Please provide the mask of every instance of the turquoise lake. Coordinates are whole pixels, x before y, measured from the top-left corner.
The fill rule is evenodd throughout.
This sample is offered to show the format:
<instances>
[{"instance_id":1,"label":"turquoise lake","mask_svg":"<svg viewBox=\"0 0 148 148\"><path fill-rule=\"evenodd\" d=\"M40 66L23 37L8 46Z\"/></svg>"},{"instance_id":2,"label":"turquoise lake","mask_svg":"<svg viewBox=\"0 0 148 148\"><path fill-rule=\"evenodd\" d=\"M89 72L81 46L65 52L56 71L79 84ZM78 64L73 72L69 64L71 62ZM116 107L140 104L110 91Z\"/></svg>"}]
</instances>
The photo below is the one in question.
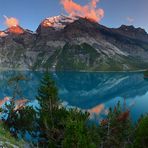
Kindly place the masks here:
<instances>
[{"instance_id":1,"label":"turquoise lake","mask_svg":"<svg viewBox=\"0 0 148 148\"><path fill-rule=\"evenodd\" d=\"M59 96L61 100L63 105L68 108L75 107L79 108L83 110L86 110L90 112L92 118L100 119L107 114L109 108L114 106L120 101L122 105L126 103L126 107L130 109L131 113L131 117L134 122L143 114L148 113L148 80L143 78L143 73L118 73L88 72L53 72L52 74L54 81L55 79L56 84L59 89ZM13 89L8 83L9 78L13 77L19 74L22 74L26 76L28 80L20 82L20 87L22 91L22 97L29 99L33 105L36 104L37 89L38 89L41 79L43 75L43 72L18 71L4 71L0 73L0 98L2 99L6 96L13 96Z\"/></svg>"}]
</instances>

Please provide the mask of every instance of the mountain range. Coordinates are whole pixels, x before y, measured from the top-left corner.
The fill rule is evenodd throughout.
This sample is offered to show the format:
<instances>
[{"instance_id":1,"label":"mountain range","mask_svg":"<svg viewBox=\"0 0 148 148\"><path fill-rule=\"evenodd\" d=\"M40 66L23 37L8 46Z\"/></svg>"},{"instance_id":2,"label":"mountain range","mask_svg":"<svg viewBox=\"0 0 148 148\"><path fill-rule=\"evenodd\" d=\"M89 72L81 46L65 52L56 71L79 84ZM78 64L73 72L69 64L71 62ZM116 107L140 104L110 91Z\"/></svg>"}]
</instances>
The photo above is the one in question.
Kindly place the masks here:
<instances>
[{"instance_id":1,"label":"mountain range","mask_svg":"<svg viewBox=\"0 0 148 148\"><path fill-rule=\"evenodd\" d=\"M129 71L136 70L147 69L148 65L148 34L144 29L140 28L136 28L133 26L129 26L123 25L118 28L109 28L99 24L92 20L86 18L76 17L70 17L61 15L58 16L47 18L42 21L39 26L35 32L25 29L19 26L13 26L3 31L0 31L0 68L12 69L33 70L41 70L48 69L56 71L99 71Z\"/></svg>"}]
</instances>

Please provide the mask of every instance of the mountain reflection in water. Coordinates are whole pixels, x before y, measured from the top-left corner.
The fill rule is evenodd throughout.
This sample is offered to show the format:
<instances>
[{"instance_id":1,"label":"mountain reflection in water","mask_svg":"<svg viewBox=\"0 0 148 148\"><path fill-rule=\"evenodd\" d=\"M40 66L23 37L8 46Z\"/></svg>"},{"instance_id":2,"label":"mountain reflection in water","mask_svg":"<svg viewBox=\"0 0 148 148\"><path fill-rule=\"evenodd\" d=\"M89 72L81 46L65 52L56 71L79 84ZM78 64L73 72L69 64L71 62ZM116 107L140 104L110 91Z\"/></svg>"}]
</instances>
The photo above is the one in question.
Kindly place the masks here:
<instances>
[{"instance_id":1,"label":"mountain reflection in water","mask_svg":"<svg viewBox=\"0 0 148 148\"><path fill-rule=\"evenodd\" d=\"M114 107L118 102L119 101L120 101L122 105L124 102L124 98L126 101L127 107L130 108L133 120L137 120L141 114L148 112L148 107L147 109L148 101L148 81L143 78L143 73L99 73L95 72L91 73L69 72L61 72L53 74L56 81L59 88L59 92L60 98L66 102L69 106L74 106L82 109L87 110L92 114L93 112L98 115L103 114L107 114L109 107Z\"/></svg>"},{"instance_id":2,"label":"mountain reflection in water","mask_svg":"<svg viewBox=\"0 0 148 148\"><path fill-rule=\"evenodd\" d=\"M88 110L92 114L103 115L107 114L109 107L113 107L119 101L123 102L125 98L127 107L130 108L132 117L135 121L142 114L148 112L148 81L144 79L142 73L112 73L82 72L53 72L52 75L59 89L59 95L62 100L64 105L70 107L76 107L80 108L84 110ZM36 102L35 98L37 95L37 90L39 86L40 81L43 75L43 72L17 71L5 71L0 73L0 98L2 99L7 96L12 96L13 92L12 87L8 85L8 79L16 75L21 74L25 75L28 79L28 81L24 81L20 82L20 87L21 85L23 97L33 101L31 102Z\"/></svg>"}]
</instances>

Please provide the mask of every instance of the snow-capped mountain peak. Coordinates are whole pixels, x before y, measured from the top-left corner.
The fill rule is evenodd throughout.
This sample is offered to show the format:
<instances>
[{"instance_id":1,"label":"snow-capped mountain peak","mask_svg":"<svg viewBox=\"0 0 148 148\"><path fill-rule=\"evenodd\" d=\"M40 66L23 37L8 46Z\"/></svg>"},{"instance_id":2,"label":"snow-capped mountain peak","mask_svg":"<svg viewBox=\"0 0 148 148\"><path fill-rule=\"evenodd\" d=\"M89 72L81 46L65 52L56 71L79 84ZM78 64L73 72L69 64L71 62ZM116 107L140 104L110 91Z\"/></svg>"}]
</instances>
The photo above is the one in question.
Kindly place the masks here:
<instances>
[{"instance_id":1,"label":"snow-capped mountain peak","mask_svg":"<svg viewBox=\"0 0 148 148\"><path fill-rule=\"evenodd\" d=\"M63 15L59 15L59 16L50 17L45 19L44 21L43 19L42 26L45 27L52 27L56 29L63 29L67 24L72 23L79 18L77 17L71 17Z\"/></svg>"}]
</instances>

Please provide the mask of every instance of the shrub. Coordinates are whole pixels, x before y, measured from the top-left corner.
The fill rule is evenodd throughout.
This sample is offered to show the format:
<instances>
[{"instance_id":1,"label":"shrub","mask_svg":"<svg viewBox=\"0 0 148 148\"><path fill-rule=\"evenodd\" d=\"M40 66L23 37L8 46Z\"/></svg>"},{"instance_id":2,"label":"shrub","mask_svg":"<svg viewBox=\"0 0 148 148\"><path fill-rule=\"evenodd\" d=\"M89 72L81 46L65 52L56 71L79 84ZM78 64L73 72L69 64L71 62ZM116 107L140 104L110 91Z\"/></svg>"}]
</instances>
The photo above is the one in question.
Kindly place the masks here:
<instances>
[{"instance_id":1,"label":"shrub","mask_svg":"<svg viewBox=\"0 0 148 148\"><path fill-rule=\"evenodd\" d=\"M140 119L138 126L137 124L137 128L135 134L135 143L134 143L136 148L147 148L148 146L148 115L145 116Z\"/></svg>"}]
</instances>

